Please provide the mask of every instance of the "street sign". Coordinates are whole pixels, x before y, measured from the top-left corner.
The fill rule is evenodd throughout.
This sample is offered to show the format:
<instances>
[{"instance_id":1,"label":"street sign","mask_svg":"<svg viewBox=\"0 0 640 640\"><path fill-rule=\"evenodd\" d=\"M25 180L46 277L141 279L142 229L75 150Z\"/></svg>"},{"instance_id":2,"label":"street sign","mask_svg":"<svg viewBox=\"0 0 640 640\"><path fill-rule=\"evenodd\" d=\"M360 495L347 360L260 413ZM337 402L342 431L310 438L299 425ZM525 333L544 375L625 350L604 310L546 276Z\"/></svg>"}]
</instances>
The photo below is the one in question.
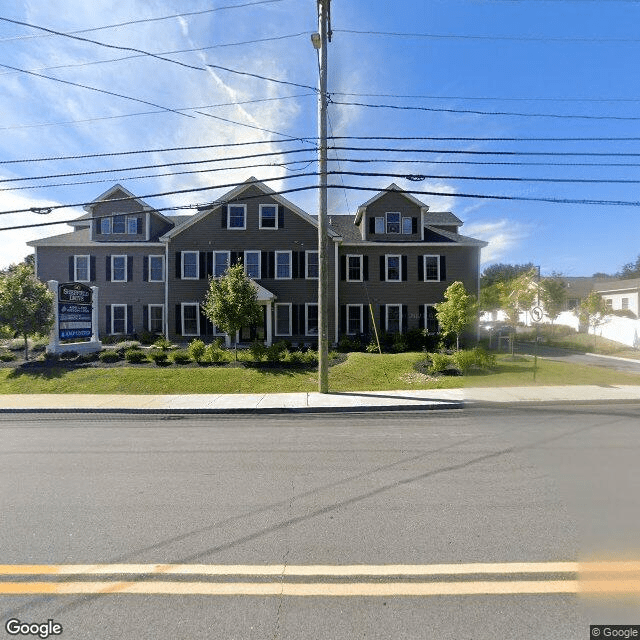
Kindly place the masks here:
<instances>
[{"instance_id":1,"label":"street sign","mask_svg":"<svg viewBox=\"0 0 640 640\"><path fill-rule=\"evenodd\" d=\"M91 288L81 283L68 282L58 286L58 327L59 339L92 338L92 303L93 293Z\"/></svg>"},{"instance_id":2,"label":"street sign","mask_svg":"<svg viewBox=\"0 0 640 640\"><path fill-rule=\"evenodd\" d=\"M538 306L531 308L531 316L533 323L537 323L541 322L543 317L544 313L542 308Z\"/></svg>"}]
</instances>

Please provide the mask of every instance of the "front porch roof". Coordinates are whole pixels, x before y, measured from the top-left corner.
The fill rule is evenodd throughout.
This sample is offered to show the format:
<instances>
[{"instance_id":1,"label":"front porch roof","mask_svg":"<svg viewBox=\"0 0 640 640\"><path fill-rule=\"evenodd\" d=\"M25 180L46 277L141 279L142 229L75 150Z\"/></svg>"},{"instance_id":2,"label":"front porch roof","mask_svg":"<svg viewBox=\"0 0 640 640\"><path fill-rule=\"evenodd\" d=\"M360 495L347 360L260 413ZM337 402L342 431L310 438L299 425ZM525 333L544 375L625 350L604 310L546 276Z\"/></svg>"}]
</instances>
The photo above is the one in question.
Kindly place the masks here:
<instances>
[{"instance_id":1,"label":"front porch roof","mask_svg":"<svg viewBox=\"0 0 640 640\"><path fill-rule=\"evenodd\" d=\"M271 302L275 300L276 296L271 292L263 287L259 284L253 280L251 280L251 284L252 283L256 289L257 293L257 302Z\"/></svg>"}]
</instances>

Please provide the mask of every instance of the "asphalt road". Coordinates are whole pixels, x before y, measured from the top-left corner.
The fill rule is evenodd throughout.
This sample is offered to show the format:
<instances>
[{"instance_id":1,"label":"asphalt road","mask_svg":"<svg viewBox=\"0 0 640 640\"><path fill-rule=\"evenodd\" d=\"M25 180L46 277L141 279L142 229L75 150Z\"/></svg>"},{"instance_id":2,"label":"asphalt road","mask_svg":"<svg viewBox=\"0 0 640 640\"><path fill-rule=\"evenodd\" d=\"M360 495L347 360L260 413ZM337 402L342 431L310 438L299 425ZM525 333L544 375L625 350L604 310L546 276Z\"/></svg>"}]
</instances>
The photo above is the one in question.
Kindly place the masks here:
<instances>
[{"instance_id":1,"label":"asphalt road","mask_svg":"<svg viewBox=\"0 0 640 640\"><path fill-rule=\"evenodd\" d=\"M640 623L638 595L607 604L575 594L575 572L547 563L630 555L640 539L640 477L636 470L640 444L637 405L566 407L476 409L415 413L241 417L48 416L0 414L0 562L14 567L0 567L0 637L11 637L3 628L11 617L26 622L53 621L63 626L62 639L332 638L589 639L589 623ZM514 563L542 563L535 575ZM88 565L81 574L63 573L76 564ZM383 575L379 565L396 565L393 576ZM344 565L359 565L360 574L348 575ZM316 564L309 576L299 571Z\"/></svg>"}]
</instances>

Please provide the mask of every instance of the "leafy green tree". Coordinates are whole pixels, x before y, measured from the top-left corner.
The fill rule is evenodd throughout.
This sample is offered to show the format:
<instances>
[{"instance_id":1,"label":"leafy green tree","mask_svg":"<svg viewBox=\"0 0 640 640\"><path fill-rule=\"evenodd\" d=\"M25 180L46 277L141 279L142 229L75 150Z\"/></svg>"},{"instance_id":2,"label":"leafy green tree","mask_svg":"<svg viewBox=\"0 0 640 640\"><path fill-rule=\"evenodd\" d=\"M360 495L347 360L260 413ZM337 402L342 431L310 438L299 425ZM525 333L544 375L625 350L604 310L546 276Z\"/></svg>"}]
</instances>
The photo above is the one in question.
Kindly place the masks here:
<instances>
[{"instance_id":1,"label":"leafy green tree","mask_svg":"<svg viewBox=\"0 0 640 640\"><path fill-rule=\"evenodd\" d=\"M211 278L205 300L201 306L206 317L215 325L219 327L234 340L235 358L237 362L237 341L236 334L243 326L252 326L258 324L262 318L262 310L257 301L257 290L254 284L245 274L243 265L239 263L228 269L224 275L218 278Z\"/></svg>"},{"instance_id":2,"label":"leafy green tree","mask_svg":"<svg viewBox=\"0 0 640 640\"><path fill-rule=\"evenodd\" d=\"M502 308L502 301L500 283L496 283L480 289L479 298L479 311L493 312Z\"/></svg>"},{"instance_id":3,"label":"leafy green tree","mask_svg":"<svg viewBox=\"0 0 640 640\"><path fill-rule=\"evenodd\" d=\"M636 278L640 277L640 254L634 262L630 262L623 265L622 270L615 275L622 279L629 279Z\"/></svg>"},{"instance_id":4,"label":"leafy green tree","mask_svg":"<svg viewBox=\"0 0 640 640\"><path fill-rule=\"evenodd\" d=\"M46 334L51 328L53 321L53 295L46 285L37 279L32 265L28 263L21 263L8 269L6 273L0 276L0 325L7 325L14 335L24 338L25 360L28 360L28 337L37 333Z\"/></svg>"},{"instance_id":5,"label":"leafy green tree","mask_svg":"<svg viewBox=\"0 0 640 640\"><path fill-rule=\"evenodd\" d=\"M515 335L515 328L519 321L521 312L530 309L536 296L536 291L535 278L536 272L535 268L532 268L517 277L507 281L499 283L501 299L501 307L507 317L508 322L511 327L511 334L510 338L511 354L513 355L514 351Z\"/></svg>"},{"instance_id":6,"label":"leafy green tree","mask_svg":"<svg viewBox=\"0 0 640 640\"><path fill-rule=\"evenodd\" d=\"M439 303L435 305L438 322L444 334L455 334L456 338L456 350L460 349L460 334L476 320L478 307L474 297L466 292L466 290L462 282L456 281L447 288L444 294L445 302Z\"/></svg>"},{"instance_id":7,"label":"leafy green tree","mask_svg":"<svg viewBox=\"0 0 640 640\"><path fill-rule=\"evenodd\" d=\"M580 320L589 327L593 327L594 337L594 351L596 346L596 328L606 322L607 308L604 301L599 293L592 291L581 303L578 312Z\"/></svg>"},{"instance_id":8,"label":"leafy green tree","mask_svg":"<svg viewBox=\"0 0 640 640\"><path fill-rule=\"evenodd\" d=\"M481 288L487 287L499 283L503 283L515 279L524 274L531 272L534 268L533 263L519 264L515 264L495 263L485 268L481 276L480 283Z\"/></svg>"},{"instance_id":9,"label":"leafy green tree","mask_svg":"<svg viewBox=\"0 0 640 640\"><path fill-rule=\"evenodd\" d=\"M560 274L552 273L551 277L545 278L540 282L540 297L544 305L545 310L548 316L551 319L552 327L554 322L563 310L565 305L567 284Z\"/></svg>"}]
</instances>

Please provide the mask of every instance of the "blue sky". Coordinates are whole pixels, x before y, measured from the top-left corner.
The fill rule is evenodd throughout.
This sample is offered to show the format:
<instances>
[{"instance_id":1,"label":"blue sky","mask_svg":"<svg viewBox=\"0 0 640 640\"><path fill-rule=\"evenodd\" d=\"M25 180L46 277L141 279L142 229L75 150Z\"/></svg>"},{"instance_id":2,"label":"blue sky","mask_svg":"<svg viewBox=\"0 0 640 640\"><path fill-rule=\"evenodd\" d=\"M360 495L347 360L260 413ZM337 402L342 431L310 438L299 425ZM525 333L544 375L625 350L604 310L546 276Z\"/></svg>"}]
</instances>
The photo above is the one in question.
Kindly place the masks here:
<instances>
[{"instance_id":1,"label":"blue sky","mask_svg":"<svg viewBox=\"0 0 640 640\"><path fill-rule=\"evenodd\" d=\"M335 145L381 149L332 151L331 170L390 174L382 176L333 175L329 182L347 187L383 188L390 184L441 195L415 195L435 210L450 210L465 222L461 232L490 241L482 262L531 262L571 276L616 271L640 255L638 206L547 203L538 198L640 202L638 184L585 182L578 180L638 180L640 160L640 36L640 2L629 0L421 0L333 0L332 9L333 38L329 48L330 133L336 136L394 136L404 140L339 140ZM73 0L35 0L3 4L0 17L66 33L91 29L75 35L108 44L159 54L197 69L0 20L0 118L0 212L89 202L118 181L156 207L177 207L175 213L189 213L187 207L212 201L228 190L220 186L240 182L253 175L278 190L315 185L315 171L313 139L317 134L317 101L311 88L317 85L317 58L308 35L317 29L316 0L196 0L180 3L158 0L120 2ZM0 267L21 260L30 250L25 241L71 230L65 225L0 232ZM70 207L43 216L28 212L0 215L0 227L66 220L84 213L81 207ZM330 190L331 213L353 213L373 192L347 188ZM313 215L317 208L317 192L311 189L286 196ZM20 162L11 161L110 153L115 155L67 160ZM153 197L159 193L200 188L207 191ZM618 140L534 140L530 138L614 138ZM226 71L219 67L281 80L286 84ZM125 152L176 148L180 151L121 155ZM106 170L112 173L54 177L63 174ZM409 182L407 175L432 176ZM199 145L223 145L206 149L187 149ZM522 178L518 182L479 178ZM466 140L409 140L428 137ZM23 73L45 74L62 82ZM157 167L178 162L199 164Z\"/></svg>"}]
</instances>

